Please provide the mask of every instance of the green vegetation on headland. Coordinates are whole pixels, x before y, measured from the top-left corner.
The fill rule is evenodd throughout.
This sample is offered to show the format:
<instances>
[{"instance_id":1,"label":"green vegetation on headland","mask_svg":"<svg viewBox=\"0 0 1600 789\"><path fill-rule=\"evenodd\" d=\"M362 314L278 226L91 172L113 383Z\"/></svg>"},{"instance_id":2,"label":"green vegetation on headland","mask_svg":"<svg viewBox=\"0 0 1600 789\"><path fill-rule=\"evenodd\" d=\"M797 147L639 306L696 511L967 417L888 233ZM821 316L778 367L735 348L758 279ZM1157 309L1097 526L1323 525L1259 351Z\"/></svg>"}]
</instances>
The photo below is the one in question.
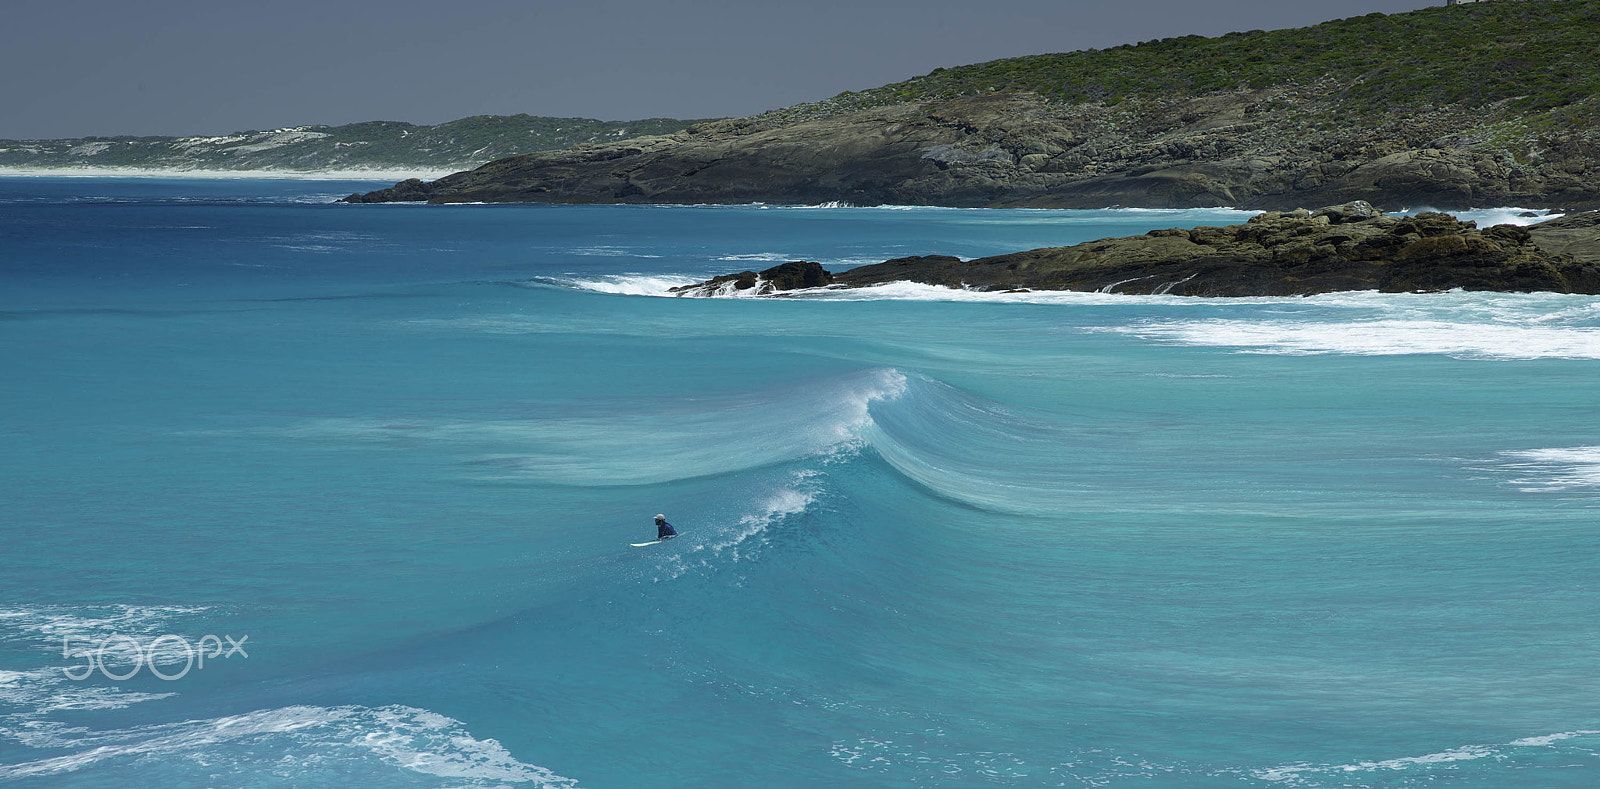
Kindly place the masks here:
<instances>
[{"instance_id":1,"label":"green vegetation on headland","mask_svg":"<svg viewBox=\"0 0 1600 789\"><path fill-rule=\"evenodd\" d=\"M936 71L904 82L745 118L699 124L678 134L513 157L430 183L411 181L354 200L593 202L827 202L1096 208L1110 206L1230 206L1287 209L1365 199L1385 208L1513 205L1574 208L1600 206L1600 0L1538 0L1442 6L1393 15L1371 14L1298 29L1167 39L1105 49L1014 58Z\"/></svg>"},{"instance_id":2,"label":"green vegetation on headland","mask_svg":"<svg viewBox=\"0 0 1600 789\"><path fill-rule=\"evenodd\" d=\"M988 92L1032 92L1056 102L1074 103L1169 98L1223 91L1333 82L1341 85L1340 105L1363 115L1380 115L1397 108L1476 107L1507 100L1521 112L1540 112L1600 96L1600 9L1594 2L1549 0L1541 2L1494 2L1432 8L1392 15L1376 13L1296 29L1238 32L1212 38L1192 35L1095 50L1012 58L948 69L840 98L857 107L954 98Z\"/></svg>"},{"instance_id":3,"label":"green vegetation on headland","mask_svg":"<svg viewBox=\"0 0 1600 789\"><path fill-rule=\"evenodd\" d=\"M647 135L667 134L683 129L696 121L656 118L634 121L601 121L592 119L519 116L475 116L430 126L390 121L376 121L334 126L303 126L263 131L244 131L222 136L162 137L97 137L55 140L0 140L0 168L40 169L115 168L162 170L253 170L314 171L380 169L441 170L462 169L507 156Z\"/></svg>"}]
</instances>

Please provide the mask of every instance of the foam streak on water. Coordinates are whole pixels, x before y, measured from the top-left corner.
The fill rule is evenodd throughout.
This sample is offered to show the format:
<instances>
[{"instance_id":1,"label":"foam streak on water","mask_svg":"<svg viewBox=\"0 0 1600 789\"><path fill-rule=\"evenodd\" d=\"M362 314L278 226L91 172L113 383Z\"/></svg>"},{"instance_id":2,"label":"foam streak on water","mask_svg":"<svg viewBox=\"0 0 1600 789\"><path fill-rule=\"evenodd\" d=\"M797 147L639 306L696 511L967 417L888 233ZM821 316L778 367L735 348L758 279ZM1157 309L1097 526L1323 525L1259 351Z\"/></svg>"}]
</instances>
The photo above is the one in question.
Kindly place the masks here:
<instances>
[{"instance_id":1,"label":"foam streak on water","mask_svg":"<svg viewBox=\"0 0 1600 789\"><path fill-rule=\"evenodd\" d=\"M285 759L302 762L333 761L341 773L381 783L389 768L449 779L457 786L493 786L508 783L540 787L576 787L576 782L540 767L516 761L497 741L474 739L458 721L423 710L398 705L373 709L354 707L326 708L298 706L223 717L62 738L50 746L71 749L71 754L0 767L0 779L49 776L80 771L108 763L137 765L142 761L181 765L174 776L178 781L222 774L240 778L273 768L274 760ZM212 768L208 770L182 770L185 761ZM244 760L238 756L240 745L248 745ZM156 775L171 774L159 767L150 771Z\"/></svg>"},{"instance_id":2,"label":"foam streak on water","mask_svg":"<svg viewBox=\"0 0 1600 789\"><path fill-rule=\"evenodd\" d=\"M1546 359L1600 359L1600 327L1526 326L1396 320L1337 323L1310 323L1279 321L1212 320L1187 322L1155 322L1120 328L1123 333L1144 339L1189 345L1237 348L1261 353L1390 355L1435 354L1467 359L1508 360Z\"/></svg>"},{"instance_id":3,"label":"foam streak on water","mask_svg":"<svg viewBox=\"0 0 1600 789\"><path fill-rule=\"evenodd\" d=\"M1580 730L1522 738L1498 745L1471 745L1420 755L1333 765L1288 765L1256 771L1253 776L1265 781L1290 786L1339 786L1363 774L1386 773L1410 773L1427 780L1426 776L1443 777L1456 769L1461 763L1487 759L1498 760L1515 757L1518 751L1563 750L1566 756L1592 760L1598 755L1592 738L1600 731Z\"/></svg>"},{"instance_id":4,"label":"foam streak on water","mask_svg":"<svg viewBox=\"0 0 1600 789\"><path fill-rule=\"evenodd\" d=\"M1507 451L1503 453L1503 467L1516 475L1513 483L1530 492L1539 492L1600 489L1600 446L1584 446Z\"/></svg>"}]
</instances>

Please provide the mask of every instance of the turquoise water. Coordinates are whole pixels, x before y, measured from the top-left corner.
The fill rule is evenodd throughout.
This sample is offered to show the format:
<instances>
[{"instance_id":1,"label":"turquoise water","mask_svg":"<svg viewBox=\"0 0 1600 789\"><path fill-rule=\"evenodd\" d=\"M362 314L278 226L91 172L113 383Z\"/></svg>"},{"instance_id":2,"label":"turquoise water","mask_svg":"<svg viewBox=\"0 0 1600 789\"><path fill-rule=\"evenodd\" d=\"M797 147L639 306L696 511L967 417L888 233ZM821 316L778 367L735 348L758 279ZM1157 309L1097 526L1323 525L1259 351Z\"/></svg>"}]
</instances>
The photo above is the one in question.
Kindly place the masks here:
<instances>
[{"instance_id":1,"label":"turquoise water","mask_svg":"<svg viewBox=\"0 0 1600 789\"><path fill-rule=\"evenodd\" d=\"M343 206L329 201L370 184L293 181L0 179L0 781L19 786L715 786L1588 787L1600 782L1600 591L1599 302L1589 296L1449 294L1226 300L1074 294L973 294L907 285L794 299L663 299L668 285L802 257L839 267L916 253L979 255L1244 218L1233 211L1016 211L807 207ZM167 635L155 666L172 676L206 634L244 640L239 651L165 682L132 654ZM660 511L684 536L646 549ZM69 679L100 644L105 672Z\"/></svg>"}]
</instances>

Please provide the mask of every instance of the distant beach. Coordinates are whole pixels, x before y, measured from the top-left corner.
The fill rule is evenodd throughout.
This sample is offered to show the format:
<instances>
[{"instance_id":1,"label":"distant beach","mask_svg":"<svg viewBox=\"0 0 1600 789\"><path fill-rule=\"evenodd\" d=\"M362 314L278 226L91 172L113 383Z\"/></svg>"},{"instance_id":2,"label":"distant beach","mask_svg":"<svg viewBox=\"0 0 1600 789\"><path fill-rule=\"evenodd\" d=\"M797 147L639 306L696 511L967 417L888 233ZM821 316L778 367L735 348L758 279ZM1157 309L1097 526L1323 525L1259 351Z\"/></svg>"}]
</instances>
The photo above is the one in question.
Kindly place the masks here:
<instances>
[{"instance_id":1,"label":"distant beach","mask_svg":"<svg viewBox=\"0 0 1600 789\"><path fill-rule=\"evenodd\" d=\"M432 180L460 171L456 169L360 169L305 171L266 169L246 170L197 170L125 168L14 168L0 167L0 177L64 177L119 178L275 179L325 180L363 180L396 181L414 178Z\"/></svg>"}]
</instances>

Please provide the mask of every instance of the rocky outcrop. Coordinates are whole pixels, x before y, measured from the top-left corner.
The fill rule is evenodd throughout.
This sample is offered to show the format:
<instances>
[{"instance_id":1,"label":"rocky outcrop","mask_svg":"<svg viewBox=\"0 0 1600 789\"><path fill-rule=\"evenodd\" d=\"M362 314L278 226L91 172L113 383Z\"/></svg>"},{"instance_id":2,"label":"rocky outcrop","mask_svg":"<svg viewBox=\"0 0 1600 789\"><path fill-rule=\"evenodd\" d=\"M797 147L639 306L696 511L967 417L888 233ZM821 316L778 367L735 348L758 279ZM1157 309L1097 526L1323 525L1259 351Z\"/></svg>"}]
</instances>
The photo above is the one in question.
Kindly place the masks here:
<instances>
[{"instance_id":1,"label":"rocky outcrop","mask_svg":"<svg viewBox=\"0 0 1600 789\"><path fill-rule=\"evenodd\" d=\"M1353 290L1408 291L1477 290L1600 294L1600 211L1577 215L1526 228L1502 224L1479 231L1475 223L1432 211L1408 217L1386 215L1363 201L1311 211L1265 212L1241 225L1154 230L1142 236L1106 239L1068 247L1039 249L966 261L941 255L902 258L830 274L814 263L790 263L759 273L745 272L674 290L685 296L727 295L737 290L782 295L776 281L801 282L800 287L862 287L901 281L985 291L1060 290L1199 296L1289 296Z\"/></svg>"},{"instance_id":2,"label":"rocky outcrop","mask_svg":"<svg viewBox=\"0 0 1600 789\"><path fill-rule=\"evenodd\" d=\"M793 112L700 124L676 134L507 158L435 181L349 196L349 202L792 203L826 203L1065 208L1230 206L1279 209L1363 199L1389 210L1421 205L1461 208L1477 206L1600 207L1600 146L1584 135L1506 137L1518 118L1509 106L1409 111L1330 126L1323 118L1338 117L1337 83L1306 87L1274 87L1172 99L1129 100L1115 105L1051 103L1031 94L997 94L875 107L815 116Z\"/></svg>"},{"instance_id":3,"label":"rocky outcrop","mask_svg":"<svg viewBox=\"0 0 1600 789\"><path fill-rule=\"evenodd\" d=\"M1527 228L1533 241L1543 250L1549 253L1569 255L1579 262L1600 263L1600 211L1589 211L1536 224Z\"/></svg>"},{"instance_id":4,"label":"rocky outcrop","mask_svg":"<svg viewBox=\"0 0 1600 789\"><path fill-rule=\"evenodd\" d=\"M768 295L784 292L827 286L833 282L832 276L817 262L797 261L778 265L760 272L748 271L719 276L693 286L685 286L669 289L686 295L713 296L745 296Z\"/></svg>"}]
</instances>

